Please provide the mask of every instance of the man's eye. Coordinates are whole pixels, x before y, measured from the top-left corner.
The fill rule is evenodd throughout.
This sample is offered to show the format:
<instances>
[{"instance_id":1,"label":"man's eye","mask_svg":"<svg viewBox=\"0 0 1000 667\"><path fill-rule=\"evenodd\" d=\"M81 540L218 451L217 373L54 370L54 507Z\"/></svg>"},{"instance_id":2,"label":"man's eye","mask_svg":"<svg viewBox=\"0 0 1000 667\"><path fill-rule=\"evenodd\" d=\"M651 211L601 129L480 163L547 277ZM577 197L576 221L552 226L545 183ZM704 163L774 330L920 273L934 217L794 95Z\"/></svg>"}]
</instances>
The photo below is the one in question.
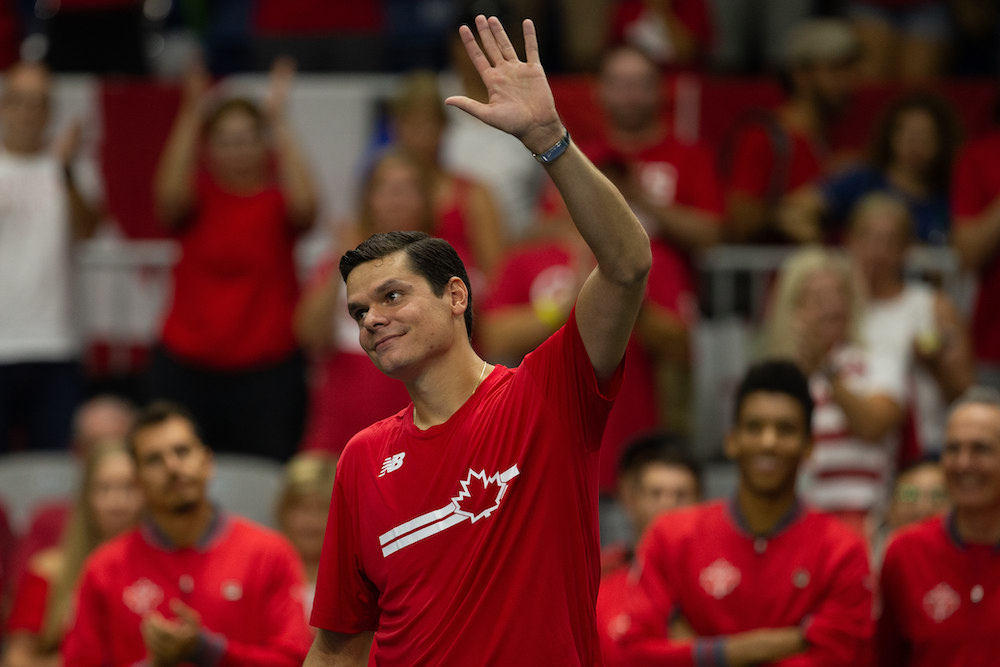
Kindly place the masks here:
<instances>
[{"instance_id":1,"label":"man's eye","mask_svg":"<svg viewBox=\"0 0 1000 667\"><path fill-rule=\"evenodd\" d=\"M394 301L401 297L401 293L397 291L392 291L386 294L386 301Z\"/></svg>"},{"instance_id":2,"label":"man's eye","mask_svg":"<svg viewBox=\"0 0 1000 667\"><path fill-rule=\"evenodd\" d=\"M358 322L362 321L367 311L365 310L358 310L353 313L353 319Z\"/></svg>"}]
</instances>

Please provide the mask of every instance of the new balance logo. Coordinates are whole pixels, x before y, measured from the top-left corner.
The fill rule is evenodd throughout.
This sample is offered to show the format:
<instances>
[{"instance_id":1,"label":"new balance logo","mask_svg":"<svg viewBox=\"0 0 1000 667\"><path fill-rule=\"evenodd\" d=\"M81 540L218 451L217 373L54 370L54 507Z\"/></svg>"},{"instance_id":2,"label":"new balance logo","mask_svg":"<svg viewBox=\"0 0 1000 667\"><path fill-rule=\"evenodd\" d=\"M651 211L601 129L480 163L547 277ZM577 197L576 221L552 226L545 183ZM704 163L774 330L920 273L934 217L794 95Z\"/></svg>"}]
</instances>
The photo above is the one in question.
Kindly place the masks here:
<instances>
[{"instance_id":1,"label":"new balance logo","mask_svg":"<svg viewBox=\"0 0 1000 667\"><path fill-rule=\"evenodd\" d=\"M405 452L402 452L386 458L382 465L381 471L378 477L382 477L386 474L397 470L402 466L405 455Z\"/></svg>"}]
</instances>

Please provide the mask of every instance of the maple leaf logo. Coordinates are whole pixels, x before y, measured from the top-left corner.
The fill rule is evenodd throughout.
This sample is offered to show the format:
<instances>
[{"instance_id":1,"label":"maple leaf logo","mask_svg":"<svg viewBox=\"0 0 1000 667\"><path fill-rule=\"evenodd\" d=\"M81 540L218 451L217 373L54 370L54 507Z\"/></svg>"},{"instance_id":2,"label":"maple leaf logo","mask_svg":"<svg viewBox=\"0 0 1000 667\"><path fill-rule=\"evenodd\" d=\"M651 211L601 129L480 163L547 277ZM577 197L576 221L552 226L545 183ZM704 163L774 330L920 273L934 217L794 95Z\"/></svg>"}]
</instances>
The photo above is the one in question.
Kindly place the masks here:
<instances>
[{"instance_id":1,"label":"maple leaf logo","mask_svg":"<svg viewBox=\"0 0 1000 667\"><path fill-rule=\"evenodd\" d=\"M501 473L496 473L488 477L484 470L474 471L470 469L466 479L460 482L461 489L458 495L451 499L456 514L469 517L472 523L489 516L497 509L507 489L508 483L501 480Z\"/></svg>"}]
</instances>

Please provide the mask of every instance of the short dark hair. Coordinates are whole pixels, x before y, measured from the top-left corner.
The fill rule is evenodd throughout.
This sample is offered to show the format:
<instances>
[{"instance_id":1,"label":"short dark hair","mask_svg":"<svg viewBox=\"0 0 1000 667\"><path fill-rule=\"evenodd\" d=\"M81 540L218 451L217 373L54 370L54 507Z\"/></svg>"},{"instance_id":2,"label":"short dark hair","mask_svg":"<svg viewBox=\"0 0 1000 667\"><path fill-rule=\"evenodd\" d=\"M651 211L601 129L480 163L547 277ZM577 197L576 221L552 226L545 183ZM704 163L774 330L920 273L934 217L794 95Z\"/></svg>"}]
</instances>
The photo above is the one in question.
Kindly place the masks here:
<instances>
[{"instance_id":1,"label":"short dark hair","mask_svg":"<svg viewBox=\"0 0 1000 667\"><path fill-rule=\"evenodd\" d=\"M811 438L812 432L812 418L814 407L814 402L809 390L809 381L797 364L787 359L768 359L752 365L745 374L736 391L734 405L734 418L738 421L744 403L748 395L758 392L781 393L793 398L802 407L806 431Z\"/></svg>"},{"instance_id":2,"label":"short dark hair","mask_svg":"<svg viewBox=\"0 0 1000 667\"><path fill-rule=\"evenodd\" d=\"M188 422L200 442L205 443L192 413L185 407L177 403L166 400L157 400L140 410L126 436L125 441L129 453L135 458L136 454L135 442L137 434L151 427L159 425L173 418L181 418Z\"/></svg>"},{"instance_id":3,"label":"short dark hair","mask_svg":"<svg viewBox=\"0 0 1000 667\"><path fill-rule=\"evenodd\" d=\"M639 477L645 467L652 464L659 464L682 468L688 471L694 479L699 497L703 494L703 471L701 463L692 455L687 441L679 435L666 431L654 431L634 438L626 445L619 459L617 471L619 478Z\"/></svg>"},{"instance_id":4,"label":"short dark hair","mask_svg":"<svg viewBox=\"0 0 1000 667\"><path fill-rule=\"evenodd\" d=\"M404 250L412 269L427 280L435 296L441 296L451 278L458 277L463 281L468 292L468 304L464 315L468 338L472 338L473 324L473 296L466 268L458 254L448 242L419 231L394 231L372 235L353 250L346 252L340 260L339 269L345 283L350 273L359 265L382 258Z\"/></svg>"},{"instance_id":5,"label":"short dark hair","mask_svg":"<svg viewBox=\"0 0 1000 667\"><path fill-rule=\"evenodd\" d=\"M253 120L258 136L264 137L268 123L261 107L253 100L243 97L235 97L223 100L209 109L204 119L203 130L205 136L209 136L224 117L232 113L242 113L248 116Z\"/></svg>"}]
</instances>

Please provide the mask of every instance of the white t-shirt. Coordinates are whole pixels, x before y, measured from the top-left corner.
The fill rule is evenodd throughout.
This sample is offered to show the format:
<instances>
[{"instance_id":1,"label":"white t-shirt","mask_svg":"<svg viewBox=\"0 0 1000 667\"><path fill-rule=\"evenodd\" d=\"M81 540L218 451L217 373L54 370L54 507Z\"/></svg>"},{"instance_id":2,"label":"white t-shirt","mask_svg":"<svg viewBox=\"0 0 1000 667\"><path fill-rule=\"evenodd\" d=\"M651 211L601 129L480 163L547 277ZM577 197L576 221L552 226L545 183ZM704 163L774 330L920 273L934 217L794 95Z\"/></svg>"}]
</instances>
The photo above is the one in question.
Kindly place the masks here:
<instances>
[{"instance_id":1,"label":"white t-shirt","mask_svg":"<svg viewBox=\"0 0 1000 667\"><path fill-rule=\"evenodd\" d=\"M28 156L15 155L0 149L0 363L67 360L76 356L80 347L72 312L73 302L70 285L72 266L71 246L72 234L69 216L69 205L62 168L58 160L47 154Z\"/></svg>"},{"instance_id":2,"label":"white t-shirt","mask_svg":"<svg viewBox=\"0 0 1000 667\"><path fill-rule=\"evenodd\" d=\"M939 451L943 444L947 405L936 381L930 372L918 362L913 352L914 342L921 334L936 331L934 311L935 293L931 287L922 283L908 283L898 297L869 302L865 317L863 335L869 346L881 354L898 353L904 355L906 366L906 406L912 410L918 443L924 451Z\"/></svg>"},{"instance_id":3,"label":"white t-shirt","mask_svg":"<svg viewBox=\"0 0 1000 667\"><path fill-rule=\"evenodd\" d=\"M885 501L893 472L898 445L898 433L890 433L878 442L864 441L851 432L844 412L833 399L831 385L824 375L818 373L809 378L810 391L815 403L813 418L814 449L810 457L803 464L800 476L800 492L809 504L823 511L868 511L881 509ZM834 352L832 361L849 389L861 395L885 395L903 404L904 392L904 361L902 355L885 353L857 346L846 346Z\"/></svg>"}]
</instances>

